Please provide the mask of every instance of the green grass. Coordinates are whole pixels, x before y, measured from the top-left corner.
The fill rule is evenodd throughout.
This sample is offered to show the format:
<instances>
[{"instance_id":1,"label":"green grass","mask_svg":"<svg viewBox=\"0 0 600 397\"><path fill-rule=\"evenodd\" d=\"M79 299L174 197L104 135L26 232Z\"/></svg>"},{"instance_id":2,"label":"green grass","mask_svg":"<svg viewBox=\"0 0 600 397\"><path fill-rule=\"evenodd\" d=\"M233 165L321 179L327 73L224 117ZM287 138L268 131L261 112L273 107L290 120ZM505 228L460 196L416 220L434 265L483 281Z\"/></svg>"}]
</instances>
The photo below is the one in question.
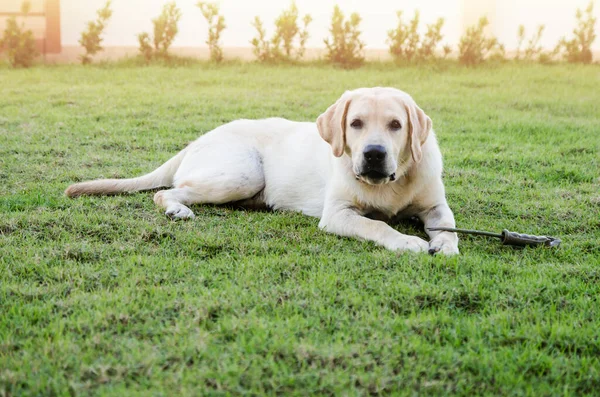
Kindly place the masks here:
<instances>
[{"instance_id":1,"label":"green grass","mask_svg":"<svg viewBox=\"0 0 600 397\"><path fill-rule=\"evenodd\" d=\"M600 68L567 66L507 66L483 69L370 66L352 72L325 67L263 67L244 63L217 68L206 64L183 67L45 67L15 71L0 68L0 371L0 395L347 394L414 394L597 395L600 385L600 88ZM152 202L153 192L107 197L64 198L63 191L73 181L104 177L130 177L152 170L202 133L232 119L277 116L312 121L347 88L377 85L394 86L410 92L432 119L444 154L447 195L459 226L497 231L504 229L562 237L560 249L512 249L481 238L463 237L460 242L461 256L450 258L421 255L398 255L368 243L325 234L317 228L318 220L297 214L242 211L224 207L194 206L197 218L188 222L170 222ZM418 226L404 223L399 230L425 236Z\"/></svg>"}]
</instances>

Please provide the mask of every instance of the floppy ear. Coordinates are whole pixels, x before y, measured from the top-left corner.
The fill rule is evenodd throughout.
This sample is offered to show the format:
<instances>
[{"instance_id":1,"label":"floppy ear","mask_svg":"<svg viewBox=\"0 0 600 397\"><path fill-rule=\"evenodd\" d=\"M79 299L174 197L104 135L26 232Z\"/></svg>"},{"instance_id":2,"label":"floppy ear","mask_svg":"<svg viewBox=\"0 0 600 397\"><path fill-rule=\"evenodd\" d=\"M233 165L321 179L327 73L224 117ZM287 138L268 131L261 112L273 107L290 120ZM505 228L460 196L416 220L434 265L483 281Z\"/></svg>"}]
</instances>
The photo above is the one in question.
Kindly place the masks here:
<instances>
[{"instance_id":1,"label":"floppy ear","mask_svg":"<svg viewBox=\"0 0 600 397\"><path fill-rule=\"evenodd\" d=\"M317 118L317 126L319 133L324 140L329 143L332 148L334 156L341 157L344 152L346 141L346 117L351 100L349 100L345 94L332 105L322 114Z\"/></svg>"},{"instance_id":2,"label":"floppy ear","mask_svg":"<svg viewBox=\"0 0 600 397\"><path fill-rule=\"evenodd\" d=\"M409 142L413 159L417 163L421 161L422 157L422 152L421 147L425 142L432 127L432 120L415 104L405 105L408 114L409 134Z\"/></svg>"}]
</instances>

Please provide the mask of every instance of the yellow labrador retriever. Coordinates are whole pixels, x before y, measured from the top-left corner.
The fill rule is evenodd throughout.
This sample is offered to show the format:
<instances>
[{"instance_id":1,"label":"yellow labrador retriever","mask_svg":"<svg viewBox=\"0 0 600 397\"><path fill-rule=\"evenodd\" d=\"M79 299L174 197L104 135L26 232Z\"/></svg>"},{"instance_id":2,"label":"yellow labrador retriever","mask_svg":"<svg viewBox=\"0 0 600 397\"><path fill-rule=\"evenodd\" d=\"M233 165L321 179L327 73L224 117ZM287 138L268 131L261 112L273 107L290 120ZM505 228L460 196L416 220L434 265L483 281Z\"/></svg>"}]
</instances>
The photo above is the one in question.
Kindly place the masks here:
<instances>
[{"instance_id":1,"label":"yellow labrador retriever","mask_svg":"<svg viewBox=\"0 0 600 397\"><path fill-rule=\"evenodd\" d=\"M348 91L319 117L316 124L307 122L294 122L279 118L259 120L238 120L219 127L197 139L181 152L151 173L132 179L110 179L77 183L67 188L66 195L72 197L88 194L110 194L168 187L172 189L156 192L154 202L165 209L168 216L181 219L195 217L188 205L203 203L222 204L231 202L297 211L320 218L319 226L328 232L372 241L391 250L458 254L458 239L455 233L426 231L432 240L428 243L419 237L402 234L384 222L365 217L373 212L388 218L396 216L419 216L426 228L440 226L455 227L454 217L446 201L442 175L442 158L429 117L420 109L409 95L397 89L376 87Z\"/></svg>"}]
</instances>

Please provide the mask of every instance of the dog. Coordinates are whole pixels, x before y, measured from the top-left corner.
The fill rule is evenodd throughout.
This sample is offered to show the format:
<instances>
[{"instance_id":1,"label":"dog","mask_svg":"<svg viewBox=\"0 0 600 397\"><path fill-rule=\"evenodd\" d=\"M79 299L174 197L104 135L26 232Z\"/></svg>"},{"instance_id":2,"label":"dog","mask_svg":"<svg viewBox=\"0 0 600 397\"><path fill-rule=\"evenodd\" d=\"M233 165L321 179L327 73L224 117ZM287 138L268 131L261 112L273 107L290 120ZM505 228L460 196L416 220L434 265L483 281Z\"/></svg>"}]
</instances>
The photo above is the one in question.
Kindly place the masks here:
<instances>
[{"instance_id":1,"label":"dog","mask_svg":"<svg viewBox=\"0 0 600 397\"><path fill-rule=\"evenodd\" d=\"M454 233L427 230L434 227L455 227L454 216L446 201L442 175L442 157L430 119L407 93L394 88L374 87L347 91L318 118L316 122L295 122L280 118L233 121L206 133L151 173L133 179L107 179L72 184L64 193L69 197L139 191L171 186L154 194L154 202L166 210L166 215L174 219L194 218L194 214L188 205L206 203L215 204L238 203L245 207L265 206L274 210L291 210L320 218L319 227L329 233L372 241L390 250L452 254L458 254L458 236ZM397 217L420 217L430 238L430 243L416 236L402 234L382 220ZM367 216L376 213L376 220Z\"/></svg>"}]
</instances>

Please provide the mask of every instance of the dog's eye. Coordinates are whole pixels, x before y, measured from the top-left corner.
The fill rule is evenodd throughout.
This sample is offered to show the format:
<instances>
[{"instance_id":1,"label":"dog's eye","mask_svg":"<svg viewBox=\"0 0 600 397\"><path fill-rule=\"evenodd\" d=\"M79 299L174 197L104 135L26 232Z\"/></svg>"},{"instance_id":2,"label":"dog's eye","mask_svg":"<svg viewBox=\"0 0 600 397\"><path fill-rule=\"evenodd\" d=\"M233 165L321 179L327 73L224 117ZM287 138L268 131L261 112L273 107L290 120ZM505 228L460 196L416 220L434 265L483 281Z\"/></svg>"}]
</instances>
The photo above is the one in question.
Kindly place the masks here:
<instances>
[{"instance_id":1,"label":"dog's eye","mask_svg":"<svg viewBox=\"0 0 600 397\"><path fill-rule=\"evenodd\" d=\"M389 128L393 130L399 130L401 127L401 123L397 120L392 120L389 125Z\"/></svg>"},{"instance_id":2,"label":"dog's eye","mask_svg":"<svg viewBox=\"0 0 600 397\"><path fill-rule=\"evenodd\" d=\"M351 126L352 127L358 129L362 128L363 124L362 120L356 119L352 121Z\"/></svg>"}]
</instances>

